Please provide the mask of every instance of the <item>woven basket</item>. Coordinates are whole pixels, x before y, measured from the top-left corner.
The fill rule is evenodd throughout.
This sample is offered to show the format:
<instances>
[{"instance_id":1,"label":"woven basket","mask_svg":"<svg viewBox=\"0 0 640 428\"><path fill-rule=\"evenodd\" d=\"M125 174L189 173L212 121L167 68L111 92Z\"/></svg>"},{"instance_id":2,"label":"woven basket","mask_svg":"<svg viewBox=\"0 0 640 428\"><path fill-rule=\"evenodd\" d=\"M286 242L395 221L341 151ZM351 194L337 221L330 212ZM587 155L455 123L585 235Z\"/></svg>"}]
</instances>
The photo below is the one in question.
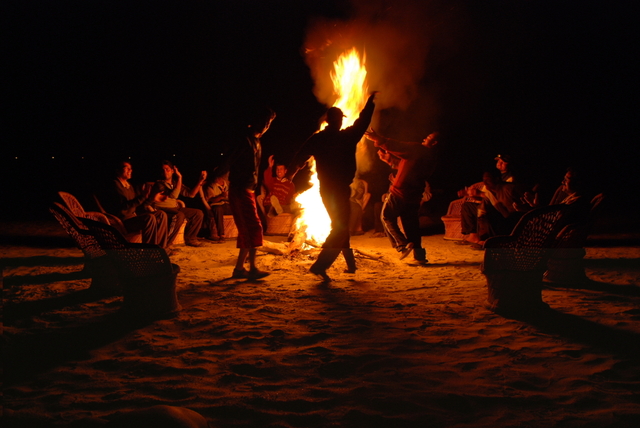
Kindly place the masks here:
<instances>
[{"instance_id":1,"label":"woven basket","mask_svg":"<svg viewBox=\"0 0 640 428\"><path fill-rule=\"evenodd\" d=\"M224 232L225 238L237 238L238 234L238 231L236 226L232 215L224 215Z\"/></svg>"},{"instance_id":2,"label":"woven basket","mask_svg":"<svg viewBox=\"0 0 640 428\"><path fill-rule=\"evenodd\" d=\"M267 217L267 226L266 235L281 235L288 236L292 226L294 218L293 214L287 213L283 213L274 217Z\"/></svg>"},{"instance_id":3,"label":"woven basket","mask_svg":"<svg viewBox=\"0 0 640 428\"><path fill-rule=\"evenodd\" d=\"M461 216L445 216L441 217L445 227L444 240L451 240L460 241L464 239L464 237L461 231Z\"/></svg>"}]
</instances>

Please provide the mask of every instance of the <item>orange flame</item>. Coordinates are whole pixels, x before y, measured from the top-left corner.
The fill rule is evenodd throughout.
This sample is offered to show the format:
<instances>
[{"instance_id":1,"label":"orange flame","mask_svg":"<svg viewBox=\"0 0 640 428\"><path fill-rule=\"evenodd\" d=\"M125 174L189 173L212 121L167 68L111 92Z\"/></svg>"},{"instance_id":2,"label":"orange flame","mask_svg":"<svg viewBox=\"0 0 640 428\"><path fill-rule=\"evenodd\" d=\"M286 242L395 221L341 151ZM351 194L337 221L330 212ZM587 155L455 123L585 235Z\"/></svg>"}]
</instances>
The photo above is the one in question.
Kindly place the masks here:
<instances>
[{"instance_id":1,"label":"orange flame","mask_svg":"<svg viewBox=\"0 0 640 428\"><path fill-rule=\"evenodd\" d=\"M345 116L343 120L342 129L351 126L355 121L366 102L368 91L366 79L365 55L361 57L355 47L340 55L334 63L334 70L330 72L334 92L338 97L333 106L340 108ZM300 231L306 228L306 239L317 244L322 244L330 232L331 222L320 196L318 179L315 166L315 160L310 161L311 175L310 179L312 187L299 195L296 199L301 208L301 213L296 222L296 229ZM325 122L320 129L326 127Z\"/></svg>"},{"instance_id":2,"label":"orange flame","mask_svg":"<svg viewBox=\"0 0 640 428\"><path fill-rule=\"evenodd\" d=\"M331 74L331 79L334 86L334 91L338 98L334 106L340 108L346 116L343 121L343 128L350 126L354 123L365 104L368 91L368 86L366 80L367 73L365 65L366 59L365 55L362 56L362 61L356 47L342 54L334 64L334 70Z\"/></svg>"},{"instance_id":3,"label":"orange flame","mask_svg":"<svg viewBox=\"0 0 640 428\"><path fill-rule=\"evenodd\" d=\"M306 240L310 241L316 244L322 244L328 236L331 226L331 221L321 198L319 188L319 181L317 176L315 159L312 157L309 162L311 174L310 179L311 187L296 197L296 202L300 203L300 215L296 221L296 229L300 231L304 229L306 236Z\"/></svg>"}]
</instances>

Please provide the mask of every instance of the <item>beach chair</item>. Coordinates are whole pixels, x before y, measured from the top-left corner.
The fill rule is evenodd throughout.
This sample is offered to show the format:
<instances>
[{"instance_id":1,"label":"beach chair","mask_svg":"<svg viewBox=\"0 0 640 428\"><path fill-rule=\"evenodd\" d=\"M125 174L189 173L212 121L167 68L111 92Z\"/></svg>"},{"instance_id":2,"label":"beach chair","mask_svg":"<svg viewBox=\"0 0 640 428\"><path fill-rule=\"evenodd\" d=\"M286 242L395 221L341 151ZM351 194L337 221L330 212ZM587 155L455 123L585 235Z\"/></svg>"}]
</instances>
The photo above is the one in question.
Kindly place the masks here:
<instances>
[{"instance_id":1,"label":"beach chair","mask_svg":"<svg viewBox=\"0 0 640 428\"><path fill-rule=\"evenodd\" d=\"M584 258L586 254L584 247L592 225L599 211L605 196L602 194L598 194L591 200L589 214L585 221L570 224L565 227L559 237L557 247L553 250L547 263L547 270L544 274L544 281L552 283L569 285L582 283L588 280L585 270L584 263Z\"/></svg>"},{"instance_id":2,"label":"beach chair","mask_svg":"<svg viewBox=\"0 0 640 428\"><path fill-rule=\"evenodd\" d=\"M500 313L524 314L546 307L542 300L542 281L552 249L557 246L561 231L565 225L563 219L571 207L567 205L555 205L529 211L522 217L509 236L497 236L487 239L484 245L485 251L482 271L487 280L488 294L487 305L490 310Z\"/></svg>"},{"instance_id":3,"label":"beach chair","mask_svg":"<svg viewBox=\"0 0 640 428\"><path fill-rule=\"evenodd\" d=\"M73 239L77 246L84 253L84 270L89 274L92 279L90 287L91 290L102 295L115 295L120 294L121 290L118 279L114 272L114 267L110 260L95 238L76 216L61 204L55 202L49 209L49 210L67 233Z\"/></svg>"},{"instance_id":4,"label":"beach chair","mask_svg":"<svg viewBox=\"0 0 640 428\"><path fill-rule=\"evenodd\" d=\"M453 201L449 204L448 210L446 215L441 217L445 227L444 239L447 240L462 241L464 238L461 231L461 212L462 206L465 201L465 198L461 198Z\"/></svg>"},{"instance_id":5,"label":"beach chair","mask_svg":"<svg viewBox=\"0 0 640 428\"><path fill-rule=\"evenodd\" d=\"M171 263L165 250L155 245L128 242L116 229L109 225L89 219L84 218L80 220L95 238L101 248L113 262L121 285L124 298L123 302L122 311L137 318L162 318L174 315L181 310L176 293L176 279L179 272L179 266Z\"/></svg>"}]
</instances>

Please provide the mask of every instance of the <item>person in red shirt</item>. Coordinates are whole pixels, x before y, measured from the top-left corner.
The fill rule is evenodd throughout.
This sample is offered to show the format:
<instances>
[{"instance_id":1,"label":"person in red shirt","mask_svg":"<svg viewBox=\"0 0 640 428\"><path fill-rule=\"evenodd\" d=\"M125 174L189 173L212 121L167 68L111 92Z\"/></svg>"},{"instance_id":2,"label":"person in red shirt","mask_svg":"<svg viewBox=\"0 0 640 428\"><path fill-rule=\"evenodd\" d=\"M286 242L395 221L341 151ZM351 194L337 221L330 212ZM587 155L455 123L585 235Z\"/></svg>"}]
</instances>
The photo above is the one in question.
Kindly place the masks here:
<instances>
[{"instance_id":1,"label":"person in red shirt","mask_svg":"<svg viewBox=\"0 0 640 428\"><path fill-rule=\"evenodd\" d=\"M413 251L415 260L420 263L427 263L426 252L421 244L421 236L419 230L419 210L426 182L435 168L436 155L434 147L438 144L438 133L433 133L427 136L421 143L399 141L384 137L371 129L364 134L378 147L398 158L397 172L389 188L389 195L383 207L382 216L385 230L393 245L401 255L401 260ZM397 217L401 218L404 233L398 228Z\"/></svg>"},{"instance_id":2,"label":"person in red shirt","mask_svg":"<svg viewBox=\"0 0 640 428\"><path fill-rule=\"evenodd\" d=\"M268 166L264 173L263 184L267 190L265 197L260 197L265 211L268 216L276 216L283 213L291 213L295 211L294 200L296 190L295 185L287 176L287 169L285 165L275 163L273 154L268 159ZM275 176L273 176L273 168L275 164Z\"/></svg>"}]
</instances>

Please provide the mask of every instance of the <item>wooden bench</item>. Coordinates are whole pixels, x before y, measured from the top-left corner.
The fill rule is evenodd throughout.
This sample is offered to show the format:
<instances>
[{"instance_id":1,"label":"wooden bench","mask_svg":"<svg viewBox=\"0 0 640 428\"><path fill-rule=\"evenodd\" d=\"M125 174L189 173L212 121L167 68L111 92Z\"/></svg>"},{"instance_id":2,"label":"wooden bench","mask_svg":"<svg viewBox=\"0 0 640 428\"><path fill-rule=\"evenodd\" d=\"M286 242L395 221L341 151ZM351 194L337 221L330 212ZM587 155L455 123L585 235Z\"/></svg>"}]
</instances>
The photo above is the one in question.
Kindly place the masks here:
<instances>
[{"instance_id":1,"label":"wooden bench","mask_svg":"<svg viewBox=\"0 0 640 428\"><path fill-rule=\"evenodd\" d=\"M487 280L488 294L487 305L490 310L500 313L519 315L534 312L547 306L542 302L542 281L552 249L556 247L562 238L560 232L565 228L564 217L571 208L567 205L554 205L529 211L522 217L510 235L488 238L484 245L485 251L482 271Z\"/></svg>"},{"instance_id":2,"label":"wooden bench","mask_svg":"<svg viewBox=\"0 0 640 428\"><path fill-rule=\"evenodd\" d=\"M81 218L82 222L93 236L100 247L112 261L122 288L123 302L122 311L132 317L147 319L164 318L176 314L181 308L176 295L176 279L179 272L179 266L171 263L165 250L155 245L128 242L116 229L109 225L89 219Z\"/></svg>"}]
</instances>

